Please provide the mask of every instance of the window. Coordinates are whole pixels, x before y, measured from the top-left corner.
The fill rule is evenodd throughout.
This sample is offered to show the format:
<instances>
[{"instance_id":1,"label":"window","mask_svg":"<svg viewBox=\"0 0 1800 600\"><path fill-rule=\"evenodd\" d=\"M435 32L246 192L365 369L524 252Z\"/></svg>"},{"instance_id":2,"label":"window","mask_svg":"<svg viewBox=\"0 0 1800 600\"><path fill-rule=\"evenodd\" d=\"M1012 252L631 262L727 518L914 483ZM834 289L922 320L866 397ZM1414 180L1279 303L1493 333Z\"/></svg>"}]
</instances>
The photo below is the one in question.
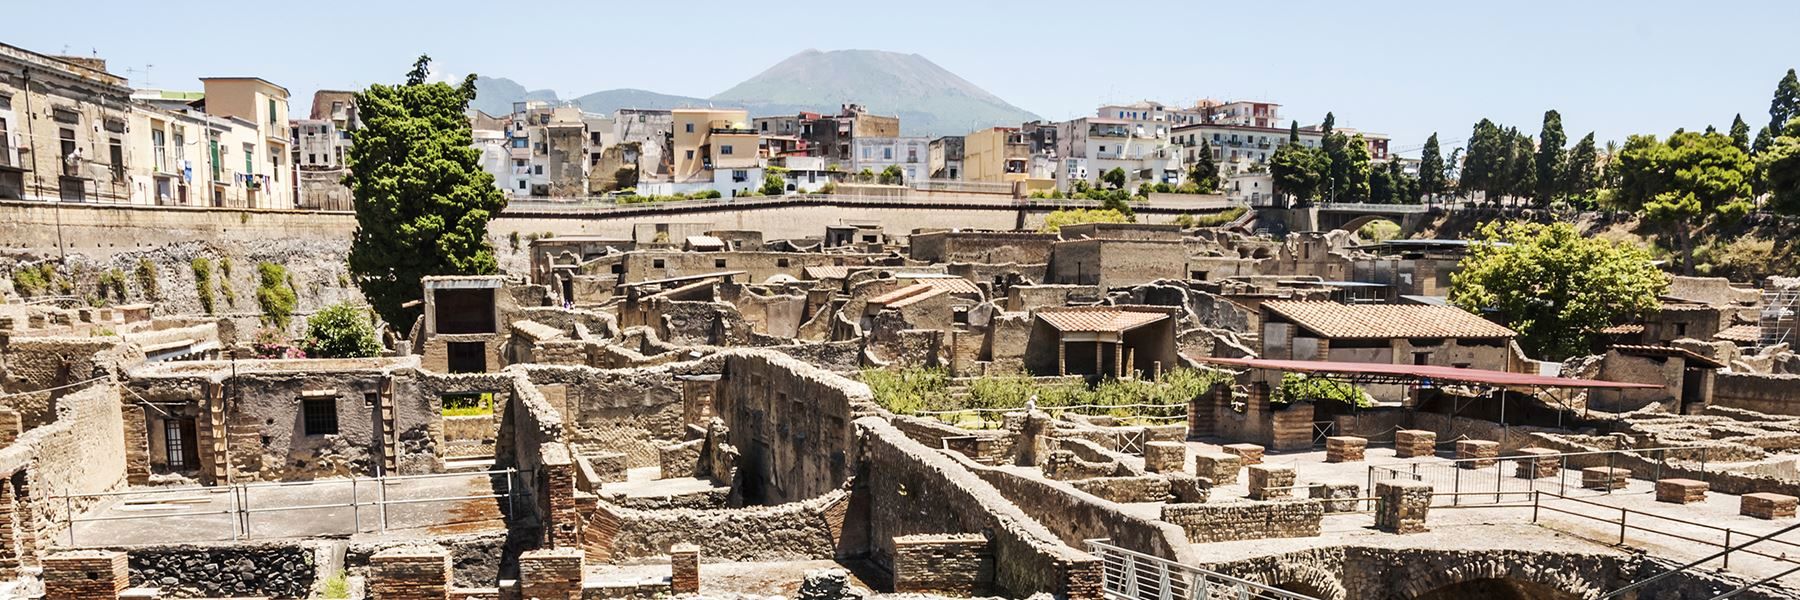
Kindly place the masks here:
<instances>
[{"instance_id":1,"label":"window","mask_svg":"<svg viewBox=\"0 0 1800 600\"><path fill-rule=\"evenodd\" d=\"M446 367L450 373L480 373L486 371L485 342L446 342Z\"/></svg>"},{"instance_id":2,"label":"window","mask_svg":"<svg viewBox=\"0 0 1800 600\"><path fill-rule=\"evenodd\" d=\"M528 139L524 138L513 138L512 140L511 147L516 148L528 148Z\"/></svg>"},{"instance_id":3,"label":"window","mask_svg":"<svg viewBox=\"0 0 1800 600\"><path fill-rule=\"evenodd\" d=\"M695 130L693 123L685 123L685 133L693 133Z\"/></svg>"},{"instance_id":4,"label":"window","mask_svg":"<svg viewBox=\"0 0 1800 600\"><path fill-rule=\"evenodd\" d=\"M666 264L664 259L652 259L652 268L659 269L665 268Z\"/></svg>"},{"instance_id":5,"label":"window","mask_svg":"<svg viewBox=\"0 0 1800 600\"><path fill-rule=\"evenodd\" d=\"M714 267L722 269L727 267L727 259L714 259Z\"/></svg>"},{"instance_id":6,"label":"window","mask_svg":"<svg viewBox=\"0 0 1800 600\"><path fill-rule=\"evenodd\" d=\"M52 108L52 117L56 122L74 124L79 123L79 113L71 109L61 108Z\"/></svg>"},{"instance_id":7,"label":"window","mask_svg":"<svg viewBox=\"0 0 1800 600\"><path fill-rule=\"evenodd\" d=\"M726 144L721 146L721 155L733 155L733 145Z\"/></svg>"},{"instance_id":8,"label":"window","mask_svg":"<svg viewBox=\"0 0 1800 600\"><path fill-rule=\"evenodd\" d=\"M685 151L685 157L688 161L694 159L695 155L695 151L690 149Z\"/></svg>"},{"instance_id":9,"label":"window","mask_svg":"<svg viewBox=\"0 0 1800 600\"><path fill-rule=\"evenodd\" d=\"M520 180L517 184L517 189L521 190L525 190L527 188L527 184L524 180Z\"/></svg>"},{"instance_id":10,"label":"window","mask_svg":"<svg viewBox=\"0 0 1800 600\"><path fill-rule=\"evenodd\" d=\"M254 145L248 144L243 145L244 163L244 173L249 174L255 173L254 160L254 156L255 152Z\"/></svg>"},{"instance_id":11,"label":"window","mask_svg":"<svg viewBox=\"0 0 1800 600\"><path fill-rule=\"evenodd\" d=\"M435 332L442 334L488 334L496 332L494 308L495 304L495 290L491 288L446 288L434 290L432 299L434 304Z\"/></svg>"},{"instance_id":12,"label":"window","mask_svg":"<svg viewBox=\"0 0 1800 600\"><path fill-rule=\"evenodd\" d=\"M883 147L883 160L893 160L893 149L890 147Z\"/></svg>"},{"instance_id":13,"label":"window","mask_svg":"<svg viewBox=\"0 0 1800 600\"><path fill-rule=\"evenodd\" d=\"M60 148L62 157L67 157L75 154L77 148L75 138L75 133L73 129L63 128L59 132Z\"/></svg>"},{"instance_id":14,"label":"window","mask_svg":"<svg viewBox=\"0 0 1800 600\"><path fill-rule=\"evenodd\" d=\"M533 174L538 175L543 175L543 165L539 165L533 165Z\"/></svg>"},{"instance_id":15,"label":"window","mask_svg":"<svg viewBox=\"0 0 1800 600\"><path fill-rule=\"evenodd\" d=\"M277 115L276 100L272 98L267 100L267 122L272 125L277 123Z\"/></svg>"},{"instance_id":16,"label":"window","mask_svg":"<svg viewBox=\"0 0 1800 600\"><path fill-rule=\"evenodd\" d=\"M302 412L304 431L305 435L310 436L337 435L338 431L338 425L336 401L336 397L325 397L321 398L302 398Z\"/></svg>"}]
</instances>

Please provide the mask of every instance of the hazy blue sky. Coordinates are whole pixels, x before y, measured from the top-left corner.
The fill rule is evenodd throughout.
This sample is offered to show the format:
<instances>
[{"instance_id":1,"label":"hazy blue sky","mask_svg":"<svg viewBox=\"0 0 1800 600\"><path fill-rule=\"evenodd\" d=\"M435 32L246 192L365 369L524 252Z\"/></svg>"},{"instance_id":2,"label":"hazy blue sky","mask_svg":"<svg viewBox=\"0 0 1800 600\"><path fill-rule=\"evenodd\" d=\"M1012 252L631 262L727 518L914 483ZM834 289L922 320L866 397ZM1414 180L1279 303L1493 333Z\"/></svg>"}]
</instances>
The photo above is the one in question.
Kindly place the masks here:
<instances>
[{"instance_id":1,"label":"hazy blue sky","mask_svg":"<svg viewBox=\"0 0 1800 600\"><path fill-rule=\"evenodd\" d=\"M97 54L142 86L146 64L154 87L197 88L200 76L258 75L294 91L296 114L306 109L312 90L400 80L416 55L429 52L440 71L509 77L530 88L553 88L566 97L622 86L701 97L712 95L803 49L867 48L920 54L1022 108L1056 120L1090 114L1098 103L1148 99L1184 104L1201 97L1273 100L1305 125L1335 110L1340 125L1391 134L1395 150L1413 152L1429 133L1440 130L1446 143L1464 138L1475 120L1485 116L1535 132L1546 108L1560 109L1571 141L1593 129L1602 140L1716 124L1723 130L1740 111L1755 128L1767 122L1769 95L1786 69L1800 65L1800 1L1583 1L1186 2L945 1L745 3L692 0L649 2L471 1L147 2L140 0L37 2L7 0L6 15L16 23L62 23L70 26L4 28L0 41L47 53Z\"/></svg>"}]
</instances>

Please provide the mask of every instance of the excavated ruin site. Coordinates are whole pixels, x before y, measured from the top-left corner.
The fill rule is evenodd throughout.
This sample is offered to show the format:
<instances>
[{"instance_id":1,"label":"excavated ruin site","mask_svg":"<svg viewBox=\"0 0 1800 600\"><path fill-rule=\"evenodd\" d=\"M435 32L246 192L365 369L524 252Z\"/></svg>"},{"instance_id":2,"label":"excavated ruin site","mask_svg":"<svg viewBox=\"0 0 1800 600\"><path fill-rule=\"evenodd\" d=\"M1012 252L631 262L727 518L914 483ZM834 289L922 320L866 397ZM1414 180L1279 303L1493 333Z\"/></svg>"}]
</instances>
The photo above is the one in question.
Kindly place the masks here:
<instances>
[{"instance_id":1,"label":"excavated ruin site","mask_svg":"<svg viewBox=\"0 0 1800 600\"><path fill-rule=\"evenodd\" d=\"M1785 343L1796 324L1785 307L1794 283L1676 277L1655 315L1611 327L1591 355L1551 364L1520 351L1516 332L1442 301L1466 245L1425 239L1365 244L1344 230L1269 238L1231 229L1144 224L1072 224L1055 233L886 229L871 223L826 226L816 238L765 240L761 233L669 222L627 237L551 236L531 240L502 276L425 278L418 322L385 327L379 358L255 358L249 328L184 304L32 302L5 289L0 324L0 596L34 598L347 598L410 599L719 597L829 600L882 595L1133 600L1208 598L1353 599L1798 598L1800 466L1800 361ZM1307 395L1294 380L1354 387L1354 398Z\"/></svg>"}]
</instances>

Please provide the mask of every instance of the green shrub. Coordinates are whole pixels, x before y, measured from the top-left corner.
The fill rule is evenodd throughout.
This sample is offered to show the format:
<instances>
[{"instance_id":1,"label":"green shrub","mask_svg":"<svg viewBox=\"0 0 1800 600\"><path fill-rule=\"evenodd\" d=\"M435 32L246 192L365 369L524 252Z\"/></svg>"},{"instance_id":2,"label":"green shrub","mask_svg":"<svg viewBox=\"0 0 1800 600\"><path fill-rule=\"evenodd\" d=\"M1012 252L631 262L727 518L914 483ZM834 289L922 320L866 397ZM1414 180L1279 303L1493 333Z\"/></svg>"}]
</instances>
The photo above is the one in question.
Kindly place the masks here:
<instances>
[{"instance_id":1,"label":"green shrub","mask_svg":"<svg viewBox=\"0 0 1800 600\"><path fill-rule=\"evenodd\" d=\"M836 192L837 188L836 182L827 182L819 188L818 193L826 195L834 194Z\"/></svg>"},{"instance_id":2,"label":"green shrub","mask_svg":"<svg viewBox=\"0 0 1800 600\"><path fill-rule=\"evenodd\" d=\"M287 330L297 302L297 296L286 268L282 265L271 262L259 262L258 267L259 282L256 292L257 301L263 312L262 321L266 324L281 330Z\"/></svg>"},{"instance_id":3,"label":"green shrub","mask_svg":"<svg viewBox=\"0 0 1800 600\"><path fill-rule=\"evenodd\" d=\"M110 298L121 302L127 300L126 276L122 269L113 268L99 274L99 292L102 299Z\"/></svg>"},{"instance_id":4,"label":"green shrub","mask_svg":"<svg viewBox=\"0 0 1800 600\"><path fill-rule=\"evenodd\" d=\"M1070 208L1052 211L1046 218L1045 223L1038 231L1052 234L1058 232L1062 226L1089 223L1128 223L1132 220L1120 211L1109 209Z\"/></svg>"},{"instance_id":5,"label":"green shrub","mask_svg":"<svg viewBox=\"0 0 1800 600\"><path fill-rule=\"evenodd\" d=\"M340 599L346 599L350 597L350 588L347 575L343 570L338 572L320 582L319 598L331 600Z\"/></svg>"},{"instance_id":6,"label":"green shrub","mask_svg":"<svg viewBox=\"0 0 1800 600\"><path fill-rule=\"evenodd\" d=\"M446 416L472 416L491 415L494 407L494 397L492 393L481 393L479 394L470 394L448 395L442 398L441 415Z\"/></svg>"},{"instance_id":7,"label":"green shrub","mask_svg":"<svg viewBox=\"0 0 1800 600\"><path fill-rule=\"evenodd\" d=\"M862 371L862 380L870 388L876 402L888 410L898 414L911 414L925 410L939 410L943 403L948 385L948 375L944 370L923 368L894 371L885 369L873 368Z\"/></svg>"},{"instance_id":8,"label":"green shrub","mask_svg":"<svg viewBox=\"0 0 1800 600\"><path fill-rule=\"evenodd\" d=\"M1235 206L1220 212L1196 216L1189 214L1182 214L1175 219L1175 223L1183 228L1204 227L1218 227L1234 221L1242 216L1247 209L1241 206Z\"/></svg>"},{"instance_id":9,"label":"green shrub","mask_svg":"<svg viewBox=\"0 0 1800 600\"><path fill-rule=\"evenodd\" d=\"M354 358L378 356L382 350L369 314L365 309L345 303L339 303L325 308L311 315L306 322L306 333L300 345L308 358Z\"/></svg>"},{"instance_id":10,"label":"green shrub","mask_svg":"<svg viewBox=\"0 0 1800 600\"><path fill-rule=\"evenodd\" d=\"M1307 401L1314 402L1329 401L1340 402L1360 407L1368 407L1373 405L1372 399L1359 388L1353 385L1317 377L1310 377L1295 373L1287 373L1283 377L1280 385L1271 396L1270 401L1276 404L1286 404L1298 401Z\"/></svg>"},{"instance_id":11,"label":"green shrub","mask_svg":"<svg viewBox=\"0 0 1800 600\"><path fill-rule=\"evenodd\" d=\"M34 296L47 293L55 289L55 280L59 278L54 266L46 262L35 265L16 268L12 276L15 291L22 296Z\"/></svg>"},{"instance_id":12,"label":"green shrub","mask_svg":"<svg viewBox=\"0 0 1800 600\"><path fill-rule=\"evenodd\" d=\"M783 195L786 191L786 184L785 179L780 175L772 172L765 174L763 182L759 192L764 195L771 196L776 196Z\"/></svg>"},{"instance_id":13,"label":"green shrub","mask_svg":"<svg viewBox=\"0 0 1800 600\"><path fill-rule=\"evenodd\" d=\"M155 264L147 258L140 258L135 269L135 275L146 299L154 301L159 299L158 272Z\"/></svg>"},{"instance_id":14,"label":"green shrub","mask_svg":"<svg viewBox=\"0 0 1800 600\"><path fill-rule=\"evenodd\" d=\"M521 249L520 236L516 230L509 233L509 240L510 248L515 251Z\"/></svg>"},{"instance_id":15,"label":"green shrub","mask_svg":"<svg viewBox=\"0 0 1800 600\"><path fill-rule=\"evenodd\" d=\"M190 263L195 279L196 291L200 303L206 314L213 314L215 310L215 298L212 284L213 264L211 260L204 257L195 257Z\"/></svg>"}]
</instances>

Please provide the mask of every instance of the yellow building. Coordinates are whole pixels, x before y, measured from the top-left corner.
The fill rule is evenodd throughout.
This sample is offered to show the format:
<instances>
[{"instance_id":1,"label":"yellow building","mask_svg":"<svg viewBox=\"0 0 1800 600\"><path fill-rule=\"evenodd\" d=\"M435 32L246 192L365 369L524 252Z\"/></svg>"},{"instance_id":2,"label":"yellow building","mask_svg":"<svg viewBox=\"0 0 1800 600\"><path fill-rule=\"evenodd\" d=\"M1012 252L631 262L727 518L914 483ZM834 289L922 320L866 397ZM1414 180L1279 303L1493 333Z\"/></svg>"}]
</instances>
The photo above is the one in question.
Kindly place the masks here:
<instances>
[{"instance_id":1,"label":"yellow building","mask_svg":"<svg viewBox=\"0 0 1800 600\"><path fill-rule=\"evenodd\" d=\"M717 183L728 189L746 188L753 189L761 183L753 179L751 173L759 168L758 150L760 138L749 122L747 111L740 109L673 109L673 179L676 184Z\"/></svg>"},{"instance_id":2,"label":"yellow building","mask_svg":"<svg viewBox=\"0 0 1800 600\"><path fill-rule=\"evenodd\" d=\"M244 142L224 152L242 159L243 167L238 176L245 186L245 206L253 208L291 208L295 206L291 166L287 164L291 151L290 129L288 123L288 91L280 86L257 77L216 77L201 79L205 89L205 111L211 115L238 118L253 124L259 135L258 140Z\"/></svg>"},{"instance_id":3,"label":"yellow building","mask_svg":"<svg viewBox=\"0 0 1800 600\"><path fill-rule=\"evenodd\" d=\"M128 156L131 165L131 203L136 204L184 206L247 207L250 190L242 176L244 163L240 154L245 145L260 146L263 135L254 123L240 118L210 115L194 109L187 104L202 97L201 93L140 90L133 94Z\"/></svg>"},{"instance_id":4,"label":"yellow building","mask_svg":"<svg viewBox=\"0 0 1800 600\"><path fill-rule=\"evenodd\" d=\"M1028 174L1027 167L1030 160L1030 146L1018 128L1006 127L993 127L968 134L964 139L963 180L972 182L1009 183L1026 180Z\"/></svg>"}]
</instances>

